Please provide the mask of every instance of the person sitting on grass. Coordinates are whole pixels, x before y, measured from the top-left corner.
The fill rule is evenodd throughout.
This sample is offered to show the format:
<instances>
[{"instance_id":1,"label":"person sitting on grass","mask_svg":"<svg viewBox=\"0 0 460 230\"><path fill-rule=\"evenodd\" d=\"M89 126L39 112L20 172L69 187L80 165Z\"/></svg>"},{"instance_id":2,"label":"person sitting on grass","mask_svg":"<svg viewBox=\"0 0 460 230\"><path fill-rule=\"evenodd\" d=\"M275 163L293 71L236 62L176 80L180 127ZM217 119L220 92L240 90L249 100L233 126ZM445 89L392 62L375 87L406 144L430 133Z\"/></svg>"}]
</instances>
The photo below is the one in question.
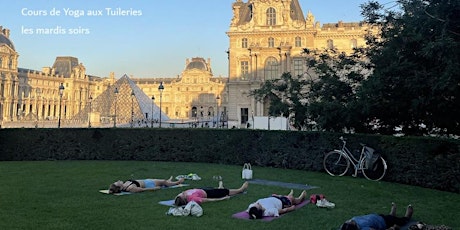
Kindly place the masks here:
<instances>
[{"instance_id":1,"label":"person sitting on grass","mask_svg":"<svg viewBox=\"0 0 460 230\"><path fill-rule=\"evenodd\" d=\"M168 179L150 179L132 180L122 181L120 180L113 183L109 186L109 194L113 194L117 193L126 192L135 193L147 191L152 191L160 189L163 187L167 187L181 184L185 180L182 178L177 181L172 181L172 176Z\"/></svg>"},{"instance_id":2,"label":"person sitting on grass","mask_svg":"<svg viewBox=\"0 0 460 230\"><path fill-rule=\"evenodd\" d=\"M413 214L413 208L411 204L407 206L406 212L404 217L396 217L396 206L393 202L392 205L391 210L389 215L377 214L371 214L359 216L356 216L347 221L341 226L341 230L388 230L386 229L393 230L400 229L401 226L403 226L409 222Z\"/></svg>"},{"instance_id":3,"label":"person sitting on grass","mask_svg":"<svg viewBox=\"0 0 460 230\"><path fill-rule=\"evenodd\" d=\"M178 194L175 198L174 205L177 206L181 206L186 205L189 201L194 201L199 204L205 202L225 200L230 198L230 196L242 193L246 190L248 186L248 182L244 182L240 188L236 189L228 189L223 187L222 181L219 181L219 188L199 188L189 189L182 192Z\"/></svg>"},{"instance_id":4,"label":"person sitting on grass","mask_svg":"<svg viewBox=\"0 0 460 230\"><path fill-rule=\"evenodd\" d=\"M301 203L305 200L307 194L305 190L300 194L298 198L293 197L293 191L292 189L288 195L280 195L274 194L269 197L260 199L253 203L249 205L247 211L249 214L250 219L260 219L267 216L272 216L277 217L281 214L295 210L295 206Z\"/></svg>"}]
</instances>

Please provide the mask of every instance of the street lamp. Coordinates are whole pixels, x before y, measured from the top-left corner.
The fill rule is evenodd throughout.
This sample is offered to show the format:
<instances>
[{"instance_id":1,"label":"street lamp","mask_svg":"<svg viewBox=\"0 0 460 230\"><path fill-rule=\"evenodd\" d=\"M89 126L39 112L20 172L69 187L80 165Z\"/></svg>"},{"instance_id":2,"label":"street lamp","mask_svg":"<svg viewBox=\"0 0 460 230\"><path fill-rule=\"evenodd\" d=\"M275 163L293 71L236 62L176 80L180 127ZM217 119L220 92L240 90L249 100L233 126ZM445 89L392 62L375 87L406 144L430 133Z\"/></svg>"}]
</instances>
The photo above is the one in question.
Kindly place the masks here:
<instances>
[{"instance_id":1,"label":"street lamp","mask_svg":"<svg viewBox=\"0 0 460 230\"><path fill-rule=\"evenodd\" d=\"M90 94L89 101L89 108L88 123L88 128L91 128L91 121L92 105L92 99L93 99L91 95Z\"/></svg>"},{"instance_id":2,"label":"street lamp","mask_svg":"<svg viewBox=\"0 0 460 230\"><path fill-rule=\"evenodd\" d=\"M153 128L153 122L154 116L153 118L154 108L154 102L155 98L153 94L151 100L152 98L152 106L151 121L151 128Z\"/></svg>"},{"instance_id":3,"label":"street lamp","mask_svg":"<svg viewBox=\"0 0 460 230\"><path fill-rule=\"evenodd\" d=\"M61 104L62 100L63 92L65 88L63 85L63 83L61 83L59 87L59 108L58 123L58 128L60 128L61 120Z\"/></svg>"},{"instance_id":4,"label":"street lamp","mask_svg":"<svg viewBox=\"0 0 460 230\"><path fill-rule=\"evenodd\" d=\"M114 123L113 127L116 128L117 111L117 97L119 92L118 89L119 88L115 88L114 92L115 96L115 102L114 113L115 111L114 118Z\"/></svg>"},{"instance_id":5,"label":"street lamp","mask_svg":"<svg viewBox=\"0 0 460 230\"><path fill-rule=\"evenodd\" d=\"M134 124L134 115L133 100L135 95L134 90L132 90L131 95L131 123L130 127L133 128Z\"/></svg>"},{"instance_id":6,"label":"street lamp","mask_svg":"<svg viewBox=\"0 0 460 230\"><path fill-rule=\"evenodd\" d=\"M159 128L161 128L162 120L162 93L164 89L163 82L160 82L160 84L158 88L158 89L160 92L160 115L159 124Z\"/></svg>"},{"instance_id":7,"label":"street lamp","mask_svg":"<svg viewBox=\"0 0 460 230\"><path fill-rule=\"evenodd\" d=\"M219 118L220 114L219 113L219 103L220 97L218 94L216 98L217 106L217 118L216 122L217 124L217 128L219 128L219 121L220 123Z\"/></svg>"},{"instance_id":8,"label":"street lamp","mask_svg":"<svg viewBox=\"0 0 460 230\"><path fill-rule=\"evenodd\" d=\"M38 87L36 90L37 97L36 102L36 121L35 128L38 128L39 116L39 103L41 92L41 91Z\"/></svg>"}]
</instances>

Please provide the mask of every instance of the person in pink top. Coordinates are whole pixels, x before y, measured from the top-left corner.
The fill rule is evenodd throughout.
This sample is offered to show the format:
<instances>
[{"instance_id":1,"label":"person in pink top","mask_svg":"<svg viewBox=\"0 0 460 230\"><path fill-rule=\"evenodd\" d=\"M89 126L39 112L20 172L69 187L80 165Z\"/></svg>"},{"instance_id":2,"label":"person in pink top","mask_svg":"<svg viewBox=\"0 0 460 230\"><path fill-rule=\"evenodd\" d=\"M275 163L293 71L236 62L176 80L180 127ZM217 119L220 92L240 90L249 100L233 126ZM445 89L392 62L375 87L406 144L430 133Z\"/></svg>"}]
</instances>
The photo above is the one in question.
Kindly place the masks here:
<instances>
[{"instance_id":1,"label":"person in pink top","mask_svg":"<svg viewBox=\"0 0 460 230\"><path fill-rule=\"evenodd\" d=\"M189 189L182 192L178 194L175 198L175 203L174 201L175 206L181 206L186 205L189 201L194 201L199 204L205 202L225 200L230 198L230 196L242 193L246 190L248 186L248 182L245 182L240 188L236 189L228 189L223 187L221 182L218 188L199 188Z\"/></svg>"}]
</instances>

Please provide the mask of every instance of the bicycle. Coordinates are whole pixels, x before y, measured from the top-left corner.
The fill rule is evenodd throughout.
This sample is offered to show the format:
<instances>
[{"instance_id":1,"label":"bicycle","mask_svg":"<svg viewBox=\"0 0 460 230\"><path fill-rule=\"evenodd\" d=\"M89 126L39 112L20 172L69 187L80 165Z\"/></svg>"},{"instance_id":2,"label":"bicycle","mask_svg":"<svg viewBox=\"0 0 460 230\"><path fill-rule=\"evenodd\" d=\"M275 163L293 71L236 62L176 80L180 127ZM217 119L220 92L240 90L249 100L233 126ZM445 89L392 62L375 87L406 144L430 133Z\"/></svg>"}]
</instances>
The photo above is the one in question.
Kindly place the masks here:
<instances>
[{"instance_id":1,"label":"bicycle","mask_svg":"<svg viewBox=\"0 0 460 230\"><path fill-rule=\"evenodd\" d=\"M358 159L354 156L346 146L346 139L342 137L338 138L343 142L342 148L339 150L334 150L327 153L324 158L323 165L326 172L332 176L342 176L346 174L350 168L350 164L352 164L354 168L354 172L353 177L356 177L359 171L361 171L366 179L377 181L380 180L385 176L387 168L387 164L385 160L378 154L374 153L374 149L365 145L365 144L360 143L362 147L360 155Z\"/></svg>"}]
</instances>

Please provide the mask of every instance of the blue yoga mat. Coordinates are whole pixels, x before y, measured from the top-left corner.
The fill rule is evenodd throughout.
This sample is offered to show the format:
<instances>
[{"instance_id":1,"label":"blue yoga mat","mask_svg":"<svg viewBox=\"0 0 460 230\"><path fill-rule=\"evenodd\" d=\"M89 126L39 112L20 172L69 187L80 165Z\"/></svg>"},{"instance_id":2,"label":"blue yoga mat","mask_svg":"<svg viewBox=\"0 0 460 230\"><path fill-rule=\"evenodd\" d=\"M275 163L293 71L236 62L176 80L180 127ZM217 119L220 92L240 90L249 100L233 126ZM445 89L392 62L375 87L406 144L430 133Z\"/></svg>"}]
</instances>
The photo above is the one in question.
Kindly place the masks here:
<instances>
[{"instance_id":1,"label":"blue yoga mat","mask_svg":"<svg viewBox=\"0 0 460 230\"><path fill-rule=\"evenodd\" d=\"M250 180L246 180L251 184L255 184L264 185L275 186L293 189L307 190L311 189L318 188L317 186L307 185L309 184L303 184L291 183L275 181L260 179L252 179Z\"/></svg>"}]
</instances>

